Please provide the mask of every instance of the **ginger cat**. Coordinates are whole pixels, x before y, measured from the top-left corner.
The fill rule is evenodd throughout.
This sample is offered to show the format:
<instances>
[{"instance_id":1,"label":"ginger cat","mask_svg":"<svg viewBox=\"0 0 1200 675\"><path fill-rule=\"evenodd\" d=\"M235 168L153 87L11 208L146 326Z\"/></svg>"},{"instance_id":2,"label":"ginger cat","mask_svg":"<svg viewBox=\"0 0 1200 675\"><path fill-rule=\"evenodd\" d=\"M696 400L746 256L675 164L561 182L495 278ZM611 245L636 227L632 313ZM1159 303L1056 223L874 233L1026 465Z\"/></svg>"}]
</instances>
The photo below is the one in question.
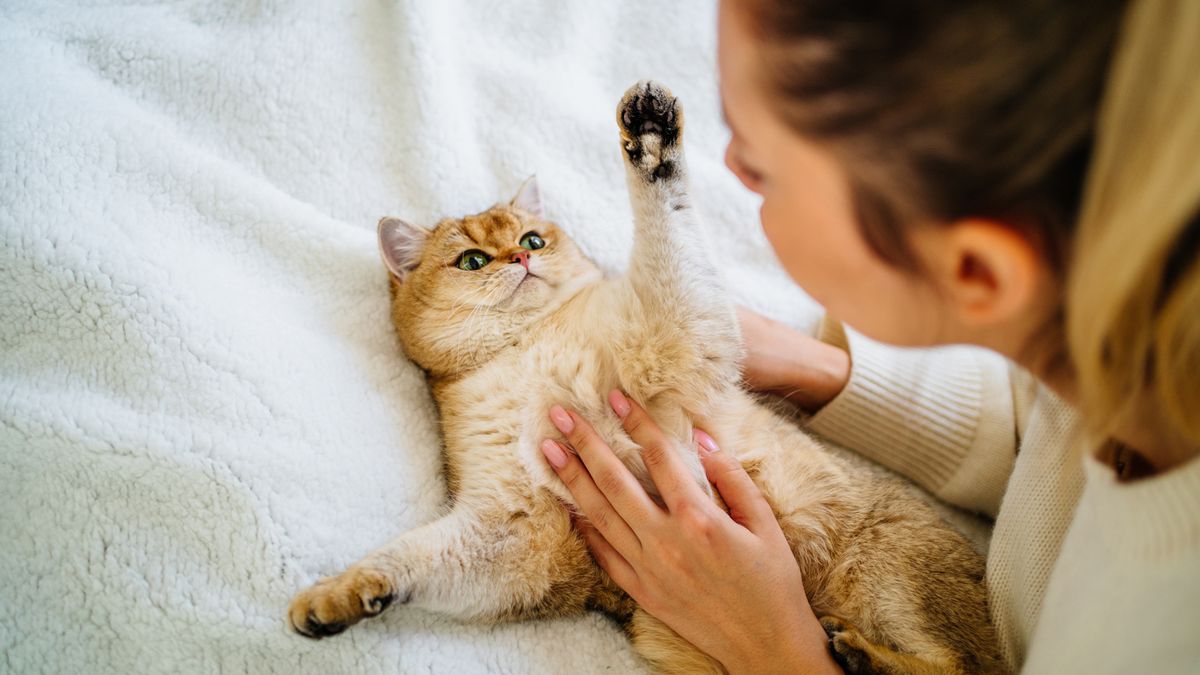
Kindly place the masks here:
<instances>
[{"instance_id":1,"label":"ginger cat","mask_svg":"<svg viewBox=\"0 0 1200 675\"><path fill-rule=\"evenodd\" d=\"M297 594L289 609L290 626L307 637L331 636L393 604L410 604L464 619L490 621L569 615L596 608L615 617L626 629L636 650L659 672L724 672L722 667L637 606L597 567L571 523L571 497L537 450L541 438L557 436L545 413L554 402L570 406L588 418L647 489L655 493L638 451L604 401L608 390L619 387L648 410L711 495L691 439L692 426L703 428L740 460L774 509L802 572L811 605L829 634L833 654L848 671L890 673L977 673L1003 670L987 611L982 558L898 480L848 463L739 387L740 337L733 307L722 289L691 207L682 145L683 113L678 101L660 84L641 81L626 92L616 111L637 233L628 274L607 280L558 227L542 218L536 185L528 182L511 202L462 219L445 219L431 230L386 217L378 228L383 255L391 274L393 320L406 354L426 371L440 411L451 508L448 515L400 536L344 571Z\"/></svg>"}]
</instances>

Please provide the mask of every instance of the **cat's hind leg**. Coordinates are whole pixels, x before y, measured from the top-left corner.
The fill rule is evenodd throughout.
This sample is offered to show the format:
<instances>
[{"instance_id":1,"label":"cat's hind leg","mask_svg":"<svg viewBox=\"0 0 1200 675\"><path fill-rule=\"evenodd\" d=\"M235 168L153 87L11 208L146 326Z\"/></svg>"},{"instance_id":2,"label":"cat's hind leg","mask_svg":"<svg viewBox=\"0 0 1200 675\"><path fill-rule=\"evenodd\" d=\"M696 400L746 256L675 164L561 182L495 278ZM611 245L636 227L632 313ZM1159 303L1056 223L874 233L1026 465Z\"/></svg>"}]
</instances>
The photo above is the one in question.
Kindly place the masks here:
<instances>
[{"instance_id":1,"label":"cat's hind leg","mask_svg":"<svg viewBox=\"0 0 1200 675\"><path fill-rule=\"evenodd\" d=\"M649 663L654 671L662 673L693 675L718 675L726 672L720 663L701 651L653 616L639 608L635 612L626 630L636 651Z\"/></svg>"},{"instance_id":2,"label":"cat's hind leg","mask_svg":"<svg viewBox=\"0 0 1200 675\"><path fill-rule=\"evenodd\" d=\"M835 659L846 673L860 675L949 675L966 674L951 657L939 659L901 652L889 646L873 643L856 628L842 619L834 616L821 617L820 622L830 639L830 648Z\"/></svg>"}]
</instances>

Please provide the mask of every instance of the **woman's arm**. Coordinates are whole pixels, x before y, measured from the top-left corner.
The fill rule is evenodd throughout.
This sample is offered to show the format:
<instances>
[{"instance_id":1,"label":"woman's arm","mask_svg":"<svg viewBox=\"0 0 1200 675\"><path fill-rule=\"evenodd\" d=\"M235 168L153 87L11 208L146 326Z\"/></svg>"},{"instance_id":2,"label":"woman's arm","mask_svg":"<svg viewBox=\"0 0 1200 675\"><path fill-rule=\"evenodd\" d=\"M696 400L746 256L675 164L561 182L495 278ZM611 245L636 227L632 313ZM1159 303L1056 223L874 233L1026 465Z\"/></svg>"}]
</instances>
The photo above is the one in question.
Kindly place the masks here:
<instances>
[{"instance_id":1,"label":"woman's arm","mask_svg":"<svg viewBox=\"0 0 1200 675\"><path fill-rule=\"evenodd\" d=\"M633 440L642 447L645 464L666 506L656 505L586 420L555 405L549 416L577 454L550 438L541 444L548 461L563 480L592 526L582 528L599 565L644 609L734 673L841 673L828 650L827 638L807 602L800 571L770 507L736 459L719 450L709 435L696 431L697 446L707 475L730 509L727 515L699 488L658 427L638 404L614 390L609 396L610 405Z\"/></svg>"},{"instance_id":2,"label":"woman's arm","mask_svg":"<svg viewBox=\"0 0 1200 675\"><path fill-rule=\"evenodd\" d=\"M739 307L739 315L747 354L743 376L750 386L786 395L811 415L806 424L808 429L901 473L947 501L969 509L995 515L1015 458L1022 409L1029 405L1032 378L1011 376L1012 365L999 355L976 348L902 349L874 342L825 318L816 338Z\"/></svg>"},{"instance_id":3,"label":"woman's arm","mask_svg":"<svg viewBox=\"0 0 1200 675\"><path fill-rule=\"evenodd\" d=\"M766 317L739 306L737 312L744 344L748 350L743 365L743 378L751 388L780 395L790 400L806 412L814 413L837 396L844 388L850 378L851 360L846 350L827 343Z\"/></svg>"}]
</instances>

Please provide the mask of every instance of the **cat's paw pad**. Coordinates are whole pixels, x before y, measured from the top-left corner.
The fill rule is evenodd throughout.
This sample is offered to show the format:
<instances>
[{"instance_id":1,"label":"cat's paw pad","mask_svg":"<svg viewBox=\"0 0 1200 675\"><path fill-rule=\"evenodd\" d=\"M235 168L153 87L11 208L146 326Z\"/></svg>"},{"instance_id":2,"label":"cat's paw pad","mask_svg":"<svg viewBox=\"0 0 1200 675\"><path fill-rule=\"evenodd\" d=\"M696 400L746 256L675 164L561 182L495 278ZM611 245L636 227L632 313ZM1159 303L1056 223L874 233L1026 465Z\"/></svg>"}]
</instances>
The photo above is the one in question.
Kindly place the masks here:
<instances>
[{"instance_id":1,"label":"cat's paw pad","mask_svg":"<svg viewBox=\"0 0 1200 675\"><path fill-rule=\"evenodd\" d=\"M640 81L628 89L622 98L617 110L617 116L623 149L631 164L650 181L668 178L674 175L677 165L679 140L683 126L683 110L677 100L665 86L653 81Z\"/></svg>"},{"instance_id":2,"label":"cat's paw pad","mask_svg":"<svg viewBox=\"0 0 1200 675\"><path fill-rule=\"evenodd\" d=\"M858 630L844 620L831 615L820 618L820 624L830 638L830 646L834 659L843 669L847 673L871 673L875 672L867 650L870 644Z\"/></svg>"},{"instance_id":3,"label":"cat's paw pad","mask_svg":"<svg viewBox=\"0 0 1200 675\"><path fill-rule=\"evenodd\" d=\"M321 580L313 586L301 592L293 599L288 612L289 623L294 631L307 637L317 639L338 634L361 619L376 616L394 602L406 602L408 597L399 598L396 590L387 576L375 570L353 568L338 576Z\"/></svg>"}]
</instances>

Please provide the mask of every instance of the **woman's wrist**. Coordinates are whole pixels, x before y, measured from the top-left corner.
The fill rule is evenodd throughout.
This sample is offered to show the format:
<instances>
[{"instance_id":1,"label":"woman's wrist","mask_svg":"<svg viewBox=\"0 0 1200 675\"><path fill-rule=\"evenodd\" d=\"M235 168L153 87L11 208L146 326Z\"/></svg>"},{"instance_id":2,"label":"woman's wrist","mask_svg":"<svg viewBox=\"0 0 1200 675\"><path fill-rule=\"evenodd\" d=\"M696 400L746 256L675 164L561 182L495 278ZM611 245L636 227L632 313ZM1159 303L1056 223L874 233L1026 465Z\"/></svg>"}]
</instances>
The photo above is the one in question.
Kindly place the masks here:
<instances>
[{"instance_id":1,"label":"woman's wrist","mask_svg":"<svg viewBox=\"0 0 1200 675\"><path fill-rule=\"evenodd\" d=\"M801 344L790 367L785 373L785 382L776 391L809 413L815 413L839 395L849 381L851 365L850 355L841 348L805 336L806 340Z\"/></svg>"},{"instance_id":2,"label":"woman's wrist","mask_svg":"<svg viewBox=\"0 0 1200 675\"><path fill-rule=\"evenodd\" d=\"M752 388L777 394L787 398L808 412L815 412L839 394L849 380L850 356L845 351L755 312L739 307L738 316L747 352L743 368L746 383Z\"/></svg>"},{"instance_id":3,"label":"woman's wrist","mask_svg":"<svg viewBox=\"0 0 1200 675\"><path fill-rule=\"evenodd\" d=\"M828 637L810 608L805 604L800 615L789 625L780 628L781 634L769 642L747 645L741 656L723 664L731 674L749 673L758 674L826 673L841 675L843 671L834 659L828 645Z\"/></svg>"}]
</instances>

